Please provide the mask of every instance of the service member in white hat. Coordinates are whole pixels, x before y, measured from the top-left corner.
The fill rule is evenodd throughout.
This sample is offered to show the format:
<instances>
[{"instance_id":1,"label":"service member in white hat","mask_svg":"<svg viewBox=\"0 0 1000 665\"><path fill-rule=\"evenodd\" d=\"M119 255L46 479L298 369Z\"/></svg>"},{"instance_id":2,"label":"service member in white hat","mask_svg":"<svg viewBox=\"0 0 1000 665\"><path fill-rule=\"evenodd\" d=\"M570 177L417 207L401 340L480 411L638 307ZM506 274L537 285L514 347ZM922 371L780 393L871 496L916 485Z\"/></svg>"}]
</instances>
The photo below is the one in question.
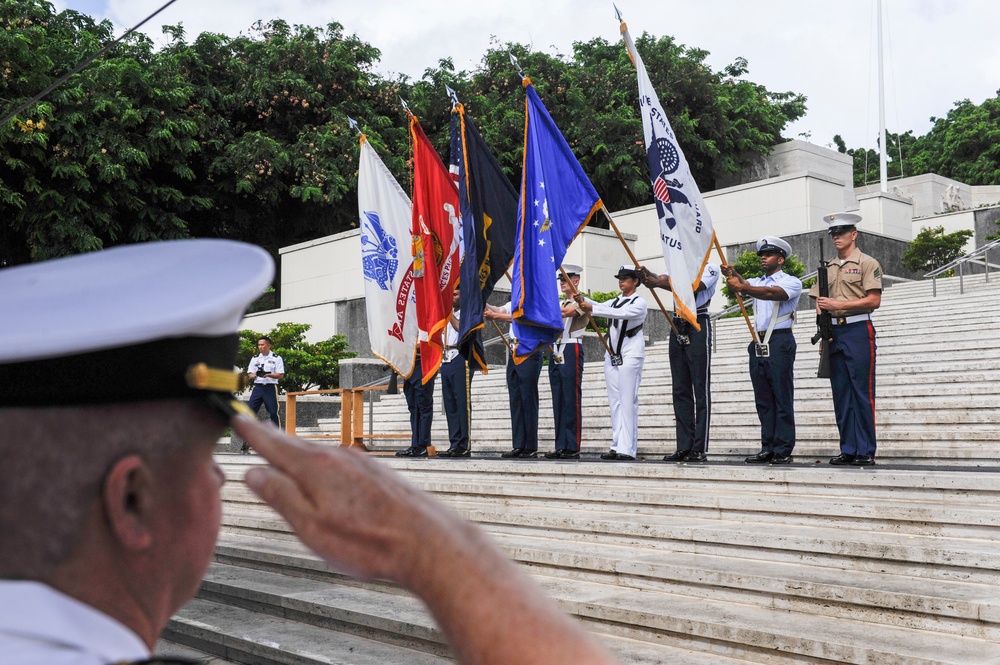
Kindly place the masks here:
<instances>
[{"instance_id":1,"label":"service member in white hat","mask_svg":"<svg viewBox=\"0 0 1000 665\"><path fill-rule=\"evenodd\" d=\"M601 459L627 461L636 459L638 430L638 394L644 363L645 342L642 330L647 314L647 302L635 292L640 283L636 267L632 265L622 265L616 274L621 294L609 302L599 303L577 294L576 301L583 310L609 319L609 330L607 340L612 353L606 351L604 364L606 385L610 407L613 439L610 451L601 455Z\"/></svg>"},{"instance_id":2,"label":"service member in white hat","mask_svg":"<svg viewBox=\"0 0 1000 665\"><path fill-rule=\"evenodd\" d=\"M875 464L876 446L875 403L876 338L870 314L881 305L882 268L876 259L861 252L856 243L858 236L856 225L863 219L857 213L835 213L824 217L838 255L830 260L828 268L829 297L820 297L818 285L812 287L808 295L816 300L817 315L824 311L831 313L833 338L822 343L830 343L830 376L835 414L840 436L840 454L829 461L834 465L869 466Z\"/></svg>"},{"instance_id":3,"label":"service member in white hat","mask_svg":"<svg viewBox=\"0 0 1000 665\"><path fill-rule=\"evenodd\" d=\"M554 427L554 450L545 453L544 457L550 459L578 459L580 455L582 424L582 376L584 368L584 348L582 336L588 322L586 317L573 298L573 294L578 291L582 267L578 265L565 263L562 267L570 281L560 272L557 277L562 293L561 309L563 318L563 331L559 340L553 344L548 369L552 400Z\"/></svg>"},{"instance_id":4,"label":"service member in white hat","mask_svg":"<svg viewBox=\"0 0 1000 665\"><path fill-rule=\"evenodd\" d=\"M748 348L751 381L754 391L756 408L761 427L761 452L744 460L749 464L787 464L791 462L795 439L793 372L796 353L796 344L792 329L796 309L802 290L801 280L784 272L783 266L792 249L787 242L777 236L763 236L756 243L757 254L764 272L763 276L746 279L730 266L722 266L721 271L727 277L730 290L753 298L753 310L759 343L751 342Z\"/></svg>"},{"instance_id":5,"label":"service member in white hat","mask_svg":"<svg viewBox=\"0 0 1000 665\"><path fill-rule=\"evenodd\" d=\"M460 663L610 663L614 660L534 586L481 531L409 484L384 464L353 450L315 446L261 424L247 414L230 419L241 374L232 370L239 341L236 331L245 308L270 282L274 267L266 251L221 239L131 245L48 262L0 270L0 375L0 634L0 661L20 665L104 665L146 660L171 616L193 596L213 555L221 517L220 489L225 480L212 455L227 423L271 464L249 470L245 482L287 519L314 551L339 570L398 583L424 599L450 641ZM503 622L494 621L497 606L517 608Z\"/></svg>"}]
</instances>

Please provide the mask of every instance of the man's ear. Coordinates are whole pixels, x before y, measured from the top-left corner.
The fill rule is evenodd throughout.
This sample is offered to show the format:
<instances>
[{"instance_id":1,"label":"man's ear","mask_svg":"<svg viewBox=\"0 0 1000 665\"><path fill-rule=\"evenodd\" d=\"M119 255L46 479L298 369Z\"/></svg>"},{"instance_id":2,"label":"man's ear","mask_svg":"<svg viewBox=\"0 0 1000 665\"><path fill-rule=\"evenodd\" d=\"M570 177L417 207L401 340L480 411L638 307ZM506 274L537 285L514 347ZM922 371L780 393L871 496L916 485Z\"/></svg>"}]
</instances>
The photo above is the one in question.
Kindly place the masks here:
<instances>
[{"instance_id":1,"label":"man's ear","mask_svg":"<svg viewBox=\"0 0 1000 665\"><path fill-rule=\"evenodd\" d=\"M153 475L147 463L140 456L133 454L122 458L115 463L105 477L102 494L110 532L123 548L136 551L145 549L151 545L153 538L151 521L153 516L154 499L153 494Z\"/></svg>"}]
</instances>

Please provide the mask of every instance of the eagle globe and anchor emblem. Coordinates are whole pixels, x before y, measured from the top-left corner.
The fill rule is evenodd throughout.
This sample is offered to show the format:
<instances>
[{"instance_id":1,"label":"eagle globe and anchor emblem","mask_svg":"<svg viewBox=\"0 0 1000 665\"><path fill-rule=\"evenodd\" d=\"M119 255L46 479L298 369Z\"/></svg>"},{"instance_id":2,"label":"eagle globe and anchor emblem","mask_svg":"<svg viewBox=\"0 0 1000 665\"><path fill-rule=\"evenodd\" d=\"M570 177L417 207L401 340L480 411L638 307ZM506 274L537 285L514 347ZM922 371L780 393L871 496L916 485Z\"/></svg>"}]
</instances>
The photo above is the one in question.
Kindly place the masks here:
<instances>
[{"instance_id":1,"label":"eagle globe and anchor emblem","mask_svg":"<svg viewBox=\"0 0 1000 665\"><path fill-rule=\"evenodd\" d=\"M362 219L362 233L361 237L362 253L362 265L365 278L376 283L381 290L389 291L399 265L397 244L395 239L382 228L378 213L365 211L364 215L367 219L367 225Z\"/></svg>"},{"instance_id":2,"label":"eagle globe and anchor emblem","mask_svg":"<svg viewBox=\"0 0 1000 665\"><path fill-rule=\"evenodd\" d=\"M684 186L679 180L669 177L677 171L680 165L680 156L677 149L672 142L664 138L653 138L647 154L650 174L658 174L653 181L653 189L658 215L662 220L665 216L665 224L672 230L676 225L676 220L671 210L665 210L665 205L674 203L690 205L689 199L680 189Z\"/></svg>"}]
</instances>

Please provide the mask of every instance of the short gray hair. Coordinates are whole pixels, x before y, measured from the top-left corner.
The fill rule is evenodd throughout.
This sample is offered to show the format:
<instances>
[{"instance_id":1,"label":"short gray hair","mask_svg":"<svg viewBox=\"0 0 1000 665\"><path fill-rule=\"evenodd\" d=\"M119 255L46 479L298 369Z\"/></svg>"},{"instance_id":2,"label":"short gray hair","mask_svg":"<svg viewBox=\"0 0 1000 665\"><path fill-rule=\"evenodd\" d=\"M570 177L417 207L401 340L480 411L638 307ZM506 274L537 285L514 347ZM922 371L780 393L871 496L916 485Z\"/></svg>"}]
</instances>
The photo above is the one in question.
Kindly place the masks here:
<instances>
[{"instance_id":1,"label":"short gray hair","mask_svg":"<svg viewBox=\"0 0 1000 665\"><path fill-rule=\"evenodd\" d=\"M130 454L138 454L155 466L186 445L199 440L211 441L222 433L221 421L193 402L180 400L92 406L33 408L0 408L0 544L0 579L24 579L45 580L77 545L84 519L94 500L98 498L106 475L117 461Z\"/></svg>"}]
</instances>

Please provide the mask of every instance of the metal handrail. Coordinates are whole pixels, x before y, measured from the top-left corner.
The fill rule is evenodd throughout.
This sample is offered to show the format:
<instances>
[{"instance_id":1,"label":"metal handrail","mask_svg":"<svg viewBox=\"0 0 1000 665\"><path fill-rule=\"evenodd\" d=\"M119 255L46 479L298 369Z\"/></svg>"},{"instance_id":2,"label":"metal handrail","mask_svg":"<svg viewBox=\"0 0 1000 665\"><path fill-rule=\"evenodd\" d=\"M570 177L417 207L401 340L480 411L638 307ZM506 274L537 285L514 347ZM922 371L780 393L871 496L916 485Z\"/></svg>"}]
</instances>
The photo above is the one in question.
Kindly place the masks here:
<instances>
[{"instance_id":1,"label":"metal handrail","mask_svg":"<svg viewBox=\"0 0 1000 665\"><path fill-rule=\"evenodd\" d=\"M983 264L985 271L985 282L989 282L990 269L992 265L989 261L990 250L1000 246L1000 237L954 260L949 263L923 275L923 278L932 278L932 296L937 297L936 282L937 277L946 272L954 270L957 266L959 274L960 294L964 294L964 268L967 263Z\"/></svg>"}]
</instances>

